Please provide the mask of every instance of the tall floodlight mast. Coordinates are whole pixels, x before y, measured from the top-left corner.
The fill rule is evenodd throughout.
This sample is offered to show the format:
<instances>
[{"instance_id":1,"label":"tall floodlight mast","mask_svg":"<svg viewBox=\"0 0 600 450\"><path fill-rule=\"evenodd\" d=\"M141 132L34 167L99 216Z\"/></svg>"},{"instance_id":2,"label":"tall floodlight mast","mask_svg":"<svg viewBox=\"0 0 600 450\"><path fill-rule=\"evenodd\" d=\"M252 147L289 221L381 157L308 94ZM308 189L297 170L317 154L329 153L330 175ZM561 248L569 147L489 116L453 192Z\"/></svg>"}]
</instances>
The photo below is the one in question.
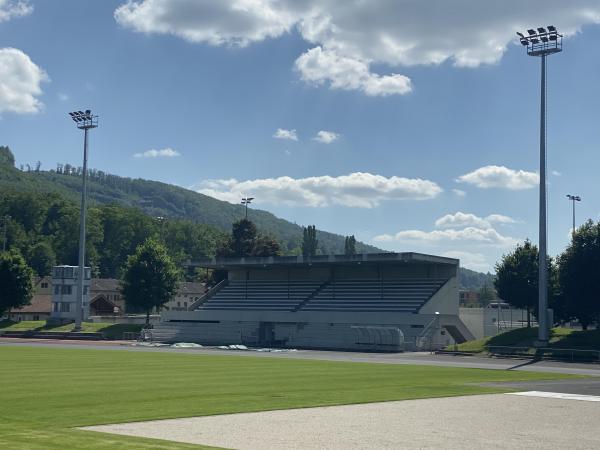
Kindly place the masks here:
<instances>
[{"instance_id":1,"label":"tall floodlight mast","mask_svg":"<svg viewBox=\"0 0 600 450\"><path fill-rule=\"evenodd\" d=\"M245 218L247 221L248 215L248 205L251 204L252 200L254 200L254 198L250 197L246 198L242 198L241 204L245 205Z\"/></svg>"},{"instance_id":2,"label":"tall floodlight mast","mask_svg":"<svg viewBox=\"0 0 600 450\"><path fill-rule=\"evenodd\" d=\"M575 202L580 202L582 197L568 194L566 196L571 202L572 200L572 237L574 237L575 233L576 226L575 215Z\"/></svg>"},{"instance_id":3,"label":"tall floodlight mast","mask_svg":"<svg viewBox=\"0 0 600 450\"><path fill-rule=\"evenodd\" d=\"M98 127L98 116L94 116L89 109L84 112L80 111L70 112L69 115L76 124L77 128L84 130L84 147L83 160L82 183L82 191L80 217L79 253L78 264L78 285L76 303L76 315L74 331L80 331L83 313L83 304L85 269L85 251L86 229L86 211L87 189L86 185L87 175L88 132L87 130Z\"/></svg>"},{"instance_id":4,"label":"tall floodlight mast","mask_svg":"<svg viewBox=\"0 0 600 450\"><path fill-rule=\"evenodd\" d=\"M538 345L543 346L547 344L549 339L548 288L547 253L547 218L546 179L546 57L562 51L562 37L554 26L548 26L547 29L540 27L536 29L527 29L527 35L517 32L521 44L526 47L528 55L541 58L541 66L540 143L540 177L539 200L539 293L538 297L539 303L538 321L539 325L538 338Z\"/></svg>"}]
</instances>

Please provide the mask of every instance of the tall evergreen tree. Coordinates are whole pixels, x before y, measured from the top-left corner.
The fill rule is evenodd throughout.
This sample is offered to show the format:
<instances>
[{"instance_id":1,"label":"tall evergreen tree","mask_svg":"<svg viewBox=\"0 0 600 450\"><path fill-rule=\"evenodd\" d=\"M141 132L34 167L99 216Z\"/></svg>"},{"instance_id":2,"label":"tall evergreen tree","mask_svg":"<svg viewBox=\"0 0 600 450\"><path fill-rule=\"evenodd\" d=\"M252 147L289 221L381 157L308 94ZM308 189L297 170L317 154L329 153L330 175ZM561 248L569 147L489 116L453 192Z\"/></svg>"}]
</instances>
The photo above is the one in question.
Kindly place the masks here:
<instances>
[{"instance_id":1,"label":"tall evergreen tree","mask_svg":"<svg viewBox=\"0 0 600 450\"><path fill-rule=\"evenodd\" d=\"M317 254L318 242L316 235L316 229L315 225L310 225L307 227L303 227L303 231L302 252L303 256L308 257L314 256Z\"/></svg>"},{"instance_id":2,"label":"tall evergreen tree","mask_svg":"<svg viewBox=\"0 0 600 450\"><path fill-rule=\"evenodd\" d=\"M345 241L345 255L354 255L357 253L356 250L356 240L353 234L350 236L346 236Z\"/></svg>"},{"instance_id":3,"label":"tall evergreen tree","mask_svg":"<svg viewBox=\"0 0 600 450\"><path fill-rule=\"evenodd\" d=\"M243 257L252 256L257 236L257 229L253 222L247 219L242 219L232 224L232 230L231 243L233 256Z\"/></svg>"}]
</instances>

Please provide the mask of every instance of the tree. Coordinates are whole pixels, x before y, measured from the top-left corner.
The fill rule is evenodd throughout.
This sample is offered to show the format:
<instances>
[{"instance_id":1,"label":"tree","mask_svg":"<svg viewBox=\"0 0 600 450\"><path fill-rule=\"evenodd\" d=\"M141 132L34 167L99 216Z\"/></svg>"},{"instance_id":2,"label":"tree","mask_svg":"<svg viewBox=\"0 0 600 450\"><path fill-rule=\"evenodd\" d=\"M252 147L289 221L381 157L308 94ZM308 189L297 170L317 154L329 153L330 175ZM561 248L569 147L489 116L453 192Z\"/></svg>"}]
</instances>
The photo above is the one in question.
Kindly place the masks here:
<instances>
[{"instance_id":1,"label":"tree","mask_svg":"<svg viewBox=\"0 0 600 450\"><path fill-rule=\"evenodd\" d=\"M18 308L29 304L33 295L33 272L31 268L27 266L22 256L16 251L0 252L0 316L6 311L14 308Z\"/></svg>"},{"instance_id":2,"label":"tree","mask_svg":"<svg viewBox=\"0 0 600 450\"><path fill-rule=\"evenodd\" d=\"M242 219L232 224L231 247L233 256L241 257L252 256L257 236L257 229L253 222L247 219Z\"/></svg>"},{"instance_id":3,"label":"tree","mask_svg":"<svg viewBox=\"0 0 600 450\"><path fill-rule=\"evenodd\" d=\"M303 227L303 239L301 247L303 256L308 257L315 256L317 252L318 245L318 241L316 237L316 228L314 225L310 225L307 227Z\"/></svg>"},{"instance_id":4,"label":"tree","mask_svg":"<svg viewBox=\"0 0 600 450\"><path fill-rule=\"evenodd\" d=\"M13 154L8 146L0 146L0 165L8 165L6 166L14 167L15 163L15 159Z\"/></svg>"},{"instance_id":5,"label":"tree","mask_svg":"<svg viewBox=\"0 0 600 450\"><path fill-rule=\"evenodd\" d=\"M527 239L522 245L519 244L513 252L503 256L501 262L496 264L496 277L494 284L499 297L513 306L527 310L527 326L531 327L531 321L530 316L531 310L536 308L538 299L538 248Z\"/></svg>"},{"instance_id":6,"label":"tree","mask_svg":"<svg viewBox=\"0 0 600 450\"><path fill-rule=\"evenodd\" d=\"M357 253L356 250L356 240L353 234L350 236L346 236L345 241L345 255L354 255Z\"/></svg>"},{"instance_id":7,"label":"tree","mask_svg":"<svg viewBox=\"0 0 600 450\"><path fill-rule=\"evenodd\" d=\"M281 256L282 252L281 246L277 240L271 236L267 235L260 235L256 240L253 251L253 256L260 256L264 257L275 256Z\"/></svg>"},{"instance_id":8,"label":"tree","mask_svg":"<svg viewBox=\"0 0 600 450\"><path fill-rule=\"evenodd\" d=\"M28 262L32 269L36 272L38 276L43 277L50 274L53 266L56 264L56 255L50 244L47 242L42 241L34 245L29 252Z\"/></svg>"},{"instance_id":9,"label":"tree","mask_svg":"<svg viewBox=\"0 0 600 450\"><path fill-rule=\"evenodd\" d=\"M150 311L154 308L159 308L170 300L176 295L178 287L179 272L169 256L165 247L154 239L148 239L136 249L135 253L128 258L121 284L121 291L128 307L143 309L146 313L146 326L149 326Z\"/></svg>"},{"instance_id":10,"label":"tree","mask_svg":"<svg viewBox=\"0 0 600 450\"><path fill-rule=\"evenodd\" d=\"M600 222L594 224L590 219L574 233L571 243L558 259L559 273L558 278L564 301L567 316L576 317L583 329L587 329L590 324L600 319Z\"/></svg>"}]
</instances>

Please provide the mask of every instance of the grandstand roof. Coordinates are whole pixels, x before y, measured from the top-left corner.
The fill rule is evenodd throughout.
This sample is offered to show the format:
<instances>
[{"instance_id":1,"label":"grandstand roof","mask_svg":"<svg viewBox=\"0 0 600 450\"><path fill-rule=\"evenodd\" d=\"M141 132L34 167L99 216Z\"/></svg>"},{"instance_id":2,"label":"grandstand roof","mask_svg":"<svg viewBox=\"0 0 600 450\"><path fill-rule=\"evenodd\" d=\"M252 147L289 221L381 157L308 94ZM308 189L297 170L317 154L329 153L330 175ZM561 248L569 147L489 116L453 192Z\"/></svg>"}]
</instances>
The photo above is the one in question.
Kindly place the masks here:
<instances>
[{"instance_id":1,"label":"grandstand roof","mask_svg":"<svg viewBox=\"0 0 600 450\"><path fill-rule=\"evenodd\" d=\"M240 267L262 267L275 265L284 266L321 266L362 264L369 265L391 265L401 263L429 263L438 264L459 265L458 259L437 256L410 252L408 253L388 253L345 255L323 255L310 257L296 256L268 257L249 257L207 258L186 262L186 266L191 267L197 267L217 269L222 269Z\"/></svg>"}]
</instances>

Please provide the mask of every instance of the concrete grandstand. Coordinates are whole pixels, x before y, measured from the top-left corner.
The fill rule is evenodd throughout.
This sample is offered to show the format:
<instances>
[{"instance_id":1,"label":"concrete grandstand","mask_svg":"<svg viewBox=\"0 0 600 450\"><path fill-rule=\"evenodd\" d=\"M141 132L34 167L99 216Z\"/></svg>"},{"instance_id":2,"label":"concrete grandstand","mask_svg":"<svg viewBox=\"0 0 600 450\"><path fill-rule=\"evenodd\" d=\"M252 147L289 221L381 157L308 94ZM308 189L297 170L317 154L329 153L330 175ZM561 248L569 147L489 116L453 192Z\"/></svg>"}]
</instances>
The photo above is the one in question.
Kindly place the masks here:
<instances>
[{"instance_id":1,"label":"concrete grandstand","mask_svg":"<svg viewBox=\"0 0 600 450\"><path fill-rule=\"evenodd\" d=\"M304 257L255 257L208 259L192 262L188 266L227 271L227 278L215 286L185 311L167 311L162 314L161 321L152 332L154 340L166 342L195 342L208 345L239 344L251 346L376 351L393 351L431 349L474 338L458 317L458 260L416 253L383 253L385 254L335 255Z\"/></svg>"}]
</instances>

